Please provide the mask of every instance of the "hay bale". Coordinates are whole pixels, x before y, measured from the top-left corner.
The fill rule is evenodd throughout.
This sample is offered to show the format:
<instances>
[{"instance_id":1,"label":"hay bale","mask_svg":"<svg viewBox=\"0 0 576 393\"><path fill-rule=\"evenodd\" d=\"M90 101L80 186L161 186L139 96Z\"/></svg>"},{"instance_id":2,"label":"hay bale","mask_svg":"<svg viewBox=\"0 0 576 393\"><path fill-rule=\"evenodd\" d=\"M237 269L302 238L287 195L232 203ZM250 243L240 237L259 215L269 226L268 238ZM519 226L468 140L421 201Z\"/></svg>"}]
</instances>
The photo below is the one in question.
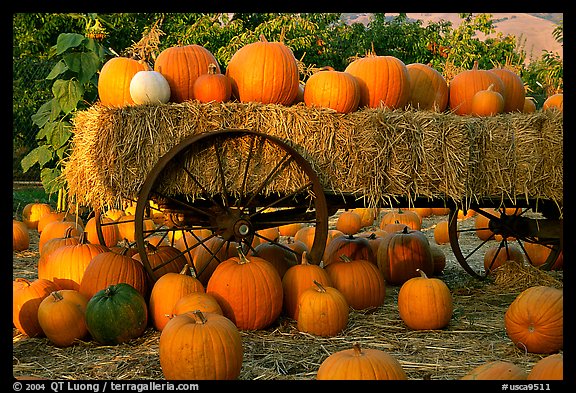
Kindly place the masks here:
<instances>
[{"instance_id":1,"label":"hay bale","mask_svg":"<svg viewBox=\"0 0 576 393\"><path fill-rule=\"evenodd\" d=\"M325 189L337 193L353 194L364 199L366 205L372 207L387 206L390 200L400 195L414 201L418 197L441 198L461 204L484 197L514 200L519 197L549 199L561 205L563 190L563 115L553 111L528 114L514 113L484 118L416 110L364 109L347 114L339 114L329 109L309 108L301 103L293 106L236 102L203 104L195 101L188 102L113 108L96 105L75 115L74 120L73 152L64 165L63 175L69 186L69 195L82 204L91 206L118 205L125 199L135 199L150 170L167 151L188 136L219 129L234 128L250 129L279 137L289 142L312 165ZM172 181L163 183L168 195L197 195L198 189L189 179L174 177ZM264 190L265 195L294 191L301 182L291 178L294 172L288 172L285 179L280 179ZM269 152L263 151L259 161L267 166ZM206 167L206 162L198 161L189 167ZM214 176L214 171L206 170L204 176ZM233 159L235 146L228 149ZM216 187L209 192L219 192Z\"/></svg>"},{"instance_id":2,"label":"hay bale","mask_svg":"<svg viewBox=\"0 0 576 393\"><path fill-rule=\"evenodd\" d=\"M549 286L559 288L563 288L563 283L552 276L550 272L543 271L529 264L516 262L518 261L510 260L505 262L494 270L492 274L495 283L499 289L515 290L520 292L532 286Z\"/></svg>"}]
</instances>

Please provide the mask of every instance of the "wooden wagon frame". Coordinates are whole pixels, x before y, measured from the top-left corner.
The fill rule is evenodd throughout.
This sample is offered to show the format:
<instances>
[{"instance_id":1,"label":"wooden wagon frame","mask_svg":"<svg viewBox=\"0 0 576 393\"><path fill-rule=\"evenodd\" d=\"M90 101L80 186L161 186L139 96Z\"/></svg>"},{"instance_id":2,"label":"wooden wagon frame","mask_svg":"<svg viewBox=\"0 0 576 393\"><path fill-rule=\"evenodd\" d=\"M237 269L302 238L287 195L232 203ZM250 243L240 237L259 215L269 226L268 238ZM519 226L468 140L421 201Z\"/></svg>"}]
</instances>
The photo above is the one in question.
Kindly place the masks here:
<instances>
[{"instance_id":1,"label":"wooden wagon frame","mask_svg":"<svg viewBox=\"0 0 576 393\"><path fill-rule=\"evenodd\" d=\"M450 244L456 258L465 271L482 280L487 274L472 267L468 261L488 241L479 239L476 248L464 250L459 243L460 233L477 229L463 226L457 211L470 209L488 218L488 229L501 238L500 249L507 252L510 241L516 241L525 253L524 243L539 243L551 250L543 269L550 269L562 250L563 123L561 112L549 111L532 114L506 114L485 118L411 110L367 109L344 115L327 110L308 108L301 104L294 107L258 104L185 102L187 103L117 108L97 106L77 115L73 153L64 172L72 196L76 201L94 206L100 243L105 244L103 226L116 224L102 221L104 210L131 202L136 204L134 218L136 246L150 279L156 281L159 271L172 261L153 266L148 258L147 239L156 235L171 239L176 231L187 232L195 238L179 255L190 255L197 246L206 249L218 263L222 254L206 245L213 236L224 240L219 247L252 249L254 236L266 241L276 241L260 234L262 229L296 223L316 226L314 240L307 256L312 263L321 264L327 239L329 218L339 210L361 207L450 207L449 222ZM154 215L164 216L164 222L151 230L145 220ZM207 238L196 235L202 229L212 232Z\"/></svg>"}]
</instances>

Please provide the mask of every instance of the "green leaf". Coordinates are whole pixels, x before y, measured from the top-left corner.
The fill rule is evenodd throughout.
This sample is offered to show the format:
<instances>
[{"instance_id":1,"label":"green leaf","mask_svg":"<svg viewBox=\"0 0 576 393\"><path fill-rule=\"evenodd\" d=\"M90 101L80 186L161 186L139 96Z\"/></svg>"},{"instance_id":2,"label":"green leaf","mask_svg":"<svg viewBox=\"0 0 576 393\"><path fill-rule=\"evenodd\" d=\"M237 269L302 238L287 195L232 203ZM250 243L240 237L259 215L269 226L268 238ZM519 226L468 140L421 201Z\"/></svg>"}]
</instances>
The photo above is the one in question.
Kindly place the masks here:
<instances>
[{"instance_id":1,"label":"green leaf","mask_svg":"<svg viewBox=\"0 0 576 393\"><path fill-rule=\"evenodd\" d=\"M56 55L59 55L65 52L71 48L78 47L86 39L83 35L75 33L63 33L58 36L57 40L56 49Z\"/></svg>"},{"instance_id":2,"label":"green leaf","mask_svg":"<svg viewBox=\"0 0 576 393\"><path fill-rule=\"evenodd\" d=\"M52 146L54 150L58 149L63 146L68 142L72 135L73 134L69 131L71 127L70 123L65 121L56 123L52 131L51 136L48 141Z\"/></svg>"},{"instance_id":3,"label":"green leaf","mask_svg":"<svg viewBox=\"0 0 576 393\"><path fill-rule=\"evenodd\" d=\"M52 100L48 101L41 106L35 114L31 116L31 118L34 124L41 128L48 122L55 120L60 112L60 106L56 100L52 99Z\"/></svg>"},{"instance_id":4,"label":"green leaf","mask_svg":"<svg viewBox=\"0 0 576 393\"><path fill-rule=\"evenodd\" d=\"M78 81L74 80L56 80L52 88L52 91L56 100L57 100L60 105L62 111L66 114L70 113L72 110L76 109L77 104L82 98L84 91L83 87Z\"/></svg>"},{"instance_id":5,"label":"green leaf","mask_svg":"<svg viewBox=\"0 0 576 393\"><path fill-rule=\"evenodd\" d=\"M39 130L36 136L36 140L39 141L45 138L48 142L50 140L53 130L57 123L55 122L48 122Z\"/></svg>"},{"instance_id":6,"label":"green leaf","mask_svg":"<svg viewBox=\"0 0 576 393\"><path fill-rule=\"evenodd\" d=\"M79 82L83 84L90 81L90 80L98 71L100 67L101 62L97 55L92 52L83 52L81 53L73 53L63 56L63 60L69 69L77 73Z\"/></svg>"},{"instance_id":7,"label":"green leaf","mask_svg":"<svg viewBox=\"0 0 576 393\"><path fill-rule=\"evenodd\" d=\"M21 165L24 173L28 171L34 164L38 163L42 167L52 159L53 155L48 145L41 145L29 152L21 161Z\"/></svg>"},{"instance_id":8,"label":"green leaf","mask_svg":"<svg viewBox=\"0 0 576 393\"><path fill-rule=\"evenodd\" d=\"M52 69L48 76L44 79L51 80L52 80L61 75L68 70L68 68L64 62L63 60L60 60Z\"/></svg>"},{"instance_id":9,"label":"green leaf","mask_svg":"<svg viewBox=\"0 0 576 393\"><path fill-rule=\"evenodd\" d=\"M58 190L64 186L62 179L59 178L61 173L59 169L55 168L45 168L41 170L40 177L44 188L47 193L54 193L58 192Z\"/></svg>"}]
</instances>

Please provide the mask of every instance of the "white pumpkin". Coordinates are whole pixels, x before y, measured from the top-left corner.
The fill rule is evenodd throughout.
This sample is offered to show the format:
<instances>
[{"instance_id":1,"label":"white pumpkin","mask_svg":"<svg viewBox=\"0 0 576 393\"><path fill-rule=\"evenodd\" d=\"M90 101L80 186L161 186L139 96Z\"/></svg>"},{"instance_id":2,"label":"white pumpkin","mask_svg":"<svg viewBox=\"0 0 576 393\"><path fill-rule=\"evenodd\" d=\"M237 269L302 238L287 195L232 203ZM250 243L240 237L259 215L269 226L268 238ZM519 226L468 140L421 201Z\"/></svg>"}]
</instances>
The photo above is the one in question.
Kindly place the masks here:
<instances>
[{"instance_id":1,"label":"white pumpkin","mask_svg":"<svg viewBox=\"0 0 576 393\"><path fill-rule=\"evenodd\" d=\"M169 84L165 77L160 72L150 70L148 71L140 71L135 74L130 83L130 94L133 101L138 105L145 104L152 104L167 103L170 98L171 92Z\"/></svg>"}]
</instances>

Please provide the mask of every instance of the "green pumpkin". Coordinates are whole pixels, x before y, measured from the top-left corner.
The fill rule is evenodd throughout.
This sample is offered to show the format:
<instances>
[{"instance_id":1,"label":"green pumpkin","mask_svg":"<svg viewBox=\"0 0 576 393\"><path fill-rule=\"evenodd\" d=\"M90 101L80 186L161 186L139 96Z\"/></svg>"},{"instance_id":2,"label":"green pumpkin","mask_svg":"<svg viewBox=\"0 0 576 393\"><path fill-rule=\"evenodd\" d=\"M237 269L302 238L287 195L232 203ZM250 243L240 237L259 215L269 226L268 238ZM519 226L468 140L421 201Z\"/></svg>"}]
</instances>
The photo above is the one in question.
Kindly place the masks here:
<instances>
[{"instance_id":1,"label":"green pumpkin","mask_svg":"<svg viewBox=\"0 0 576 393\"><path fill-rule=\"evenodd\" d=\"M120 283L115 285L111 285L105 289L99 291L89 300L86 310L86 322L88 330L94 339L98 342L105 345L115 345L125 342L142 335L147 327L148 317L147 305L145 299L135 288L128 284L124 283Z\"/></svg>"}]
</instances>

